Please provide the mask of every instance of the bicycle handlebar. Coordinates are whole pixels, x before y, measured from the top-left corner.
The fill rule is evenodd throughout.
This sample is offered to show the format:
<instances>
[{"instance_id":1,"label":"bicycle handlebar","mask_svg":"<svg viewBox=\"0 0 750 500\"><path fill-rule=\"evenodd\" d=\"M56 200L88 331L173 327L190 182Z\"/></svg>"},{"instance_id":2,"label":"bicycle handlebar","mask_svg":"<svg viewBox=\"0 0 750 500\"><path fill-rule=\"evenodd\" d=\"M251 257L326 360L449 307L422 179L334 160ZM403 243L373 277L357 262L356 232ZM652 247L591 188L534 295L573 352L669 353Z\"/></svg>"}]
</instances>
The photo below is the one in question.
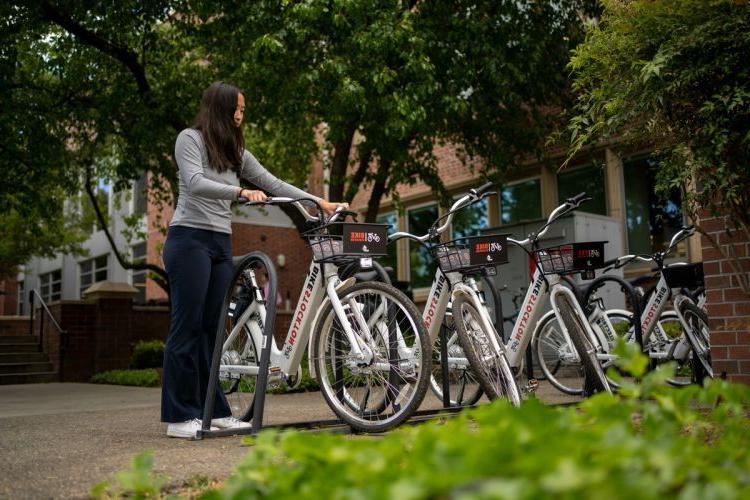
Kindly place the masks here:
<instances>
[{"instance_id":1,"label":"bicycle handlebar","mask_svg":"<svg viewBox=\"0 0 750 500\"><path fill-rule=\"evenodd\" d=\"M393 242L403 238L407 238L421 243L441 234L446 231L452 222L453 216L456 211L482 199L482 198L490 194L489 190L494 186L491 182L483 185L476 189L472 189L465 195L455 202L447 213L437 219L436 223L445 218L445 222L440 226L436 228L432 228L426 235L419 236L406 232L396 232L389 236L389 242Z\"/></svg>"},{"instance_id":2,"label":"bicycle handlebar","mask_svg":"<svg viewBox=\"0 0 750 500\"><path fill-rule=\"evenodd\" d=\"M577 195L566 200L566 202L554 209L548 218L547 222L542 227L540 231L536 234L533 233L523 240L516 240L512 238L508 238L508 241L521 247L525 247L534 242L546 234L550 226L554 221L573 210L577 209L582 203L591 199L590 197L586 197L586 193L582 192Z\"/></svg>"},{"instance_id":3,"label":"bicycle handlebar","mask_svg":"<svg viewBox=\"0 0 750 500\"><path fill-rule=\"evenodd\" d=\"M312 198L299 198L297 199L285 197L268 197L263 201L248 201L243 197L238 199L238 201L245 202L245 206L279 205L284 204L291 204L297 208L306 220L317 222L333 222L341 217L352 216L356 221L357 213L339 206L330 217L326 221L323 217L324 212L319 202ZM314 204L320 212L318 217L310 215L300 202L310 202Z\"/></svg>"}]
</instances>

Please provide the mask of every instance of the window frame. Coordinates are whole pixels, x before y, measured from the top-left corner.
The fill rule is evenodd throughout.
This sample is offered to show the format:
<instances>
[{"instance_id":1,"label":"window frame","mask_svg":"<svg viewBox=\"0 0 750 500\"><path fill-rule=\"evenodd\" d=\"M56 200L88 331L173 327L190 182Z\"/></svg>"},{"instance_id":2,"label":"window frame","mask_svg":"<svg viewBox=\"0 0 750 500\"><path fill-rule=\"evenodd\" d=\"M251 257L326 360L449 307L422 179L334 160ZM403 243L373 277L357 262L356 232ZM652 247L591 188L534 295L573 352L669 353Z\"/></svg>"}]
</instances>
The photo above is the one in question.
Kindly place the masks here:
<instances>
[{"instance_id":1,"label":"window frame","mask_svg":"<svg viewBox=\"0 0 750 500\"><path fill-rule=\"evenodd\" d=\"M542 206L544 197L542 185L542 178L541 174L535 174L523 178L515 179L512 181L505 183L498 191L496 195L498 204L498 211L499 225L506 225L519 224L543 218L544 211ZM534 180L538 182L539 192L539 215L537 218L527 219L523 219L506 223L502 219L503 215L502 200L502 192L505 188L531 181Z\"/></svg>"},{"instance_id":2,"label":"window frame","mask_svg":"<svg viewBox=\"0 0 750 500\"><path fill-rule=\"evenodd\" d=\"M433 206L437 209L437 216L440 217L441 213L440 205L435 201L427 201L407 207L404 214L405 216L406 231L411 233L412 231L410 225L409 216L410 212L428 207ZM416 243L407 239L406 254L406 276L408 276L408 280L412 287L413 292L420 290L429 290L432 280L429 285L415 288L412 281L411 257L410 259L411 251L411 245Z\"/></svg>"},{"instance_id":3,"label":"window frame","mask_svg":"<svg viewBox=\"0 0 750 500\"><path fill-rule=\"evenodd\" d=\"M607 175L606 168L603 162L600 165L595 162L588 162L575 165L568 168L563 172L555 172L555 198L558 204L561 204L565 201L560 199L560 175L570 174L580 170L589 169L600 169L602 172L602 193L604 197L604 213L592 212L585 209L587 208L585 204L581 205L579 211L597 215L609 216L609 196L607 190Z\"/></svg>"},{"instance_id":4,"label":"window frame","mask_svg":"<svg viewBox=\"0 0 750 500\"><path fill-rule=\"evenodd\" d=\"M98 282L105 281L109 278L109 255L108 253L78 262L78 281L79 297L83 299L83 292L91 286ZM83 276L91 273L92 279L84 289L83 280ZM82 269L82 265L91 262L92 266L91 271L84 273ZM105 264L103 268L96 267L96 261L105 256ZM96 280L96 274L103 270L106 272L105 278L101 280Z\"/></svg>"},{"instance_id":5,"label":"window frame","mask_svg":"<svg viewBox=\"0 0 750 500\"><path fill-rule=\"evenodd\" d=\"M376 223L381 224L380 219L393 215L395 219L395 223L393 228L388 228L388 236L398 231L398 217L399 215L397 210L390 210L385 212L379 213L376 218ZM394 252L393 256L395 260L393 270L394 276L398 276L398 264L399 262L398 247L396 243L392 243L387 247Z\"/></svg>"},{"instance_id":6,"label":"window frame","mask_svg":"<svg viewBox=\"0 0 750 500\"><path fill-rule=\"evenodd\" d=\"M146 283L148 275L148 270L144 269L138 270L130 269L130 285L139 290L134 300L138 303L146 303ZM147 260L148 252L147 241L143 241L130 246L130 251L132 260L140 259ZM142 244L145 250L141 256L137 256L134 249ZM142 286L139 282L138 286L135 281L136 278L143 276ZM142 298L141 295L141 289L142 291Z\"/></svg>"},{"instance_id":7,"label":"window frame","mask_svg":"<svg viewBox=\"0 0 750 500\"><path fill-rule=\"evenodd\" d=\"M48 304L52 302L61 300L62 296L62 268L54 270L39 275L39 294L43 301ZM59 284L59 291L55 293L53 290L55 284ZM54 280L54 274L59 273L59 277Z\"/></svg>"}]
</instances>

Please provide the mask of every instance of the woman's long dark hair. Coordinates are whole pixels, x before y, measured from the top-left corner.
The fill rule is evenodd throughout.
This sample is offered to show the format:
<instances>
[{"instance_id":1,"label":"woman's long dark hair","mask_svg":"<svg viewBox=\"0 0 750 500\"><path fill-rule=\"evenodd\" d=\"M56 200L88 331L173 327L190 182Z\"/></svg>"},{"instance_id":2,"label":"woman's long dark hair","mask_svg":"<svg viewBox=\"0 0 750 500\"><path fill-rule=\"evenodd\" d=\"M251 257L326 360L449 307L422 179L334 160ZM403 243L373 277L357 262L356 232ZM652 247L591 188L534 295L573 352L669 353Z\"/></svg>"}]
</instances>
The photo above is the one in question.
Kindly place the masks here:
<instances>
[{"instance_id":1,"label":"woman's long dark hair","mask_svg":"<svg viewBox=\"0 0 750 500\"><path fill-rule=\"evenodd\" d=\"M245 93L234 85L224 82L214 82L203 93L199 110L192 127L201 132L204 143L207 150L209 165L218 172L222 173L228 170L236 170L241 166L244 143L241 127L235 126L234 115L237 107L238 95Z\"/></svg>"}]
</instances>

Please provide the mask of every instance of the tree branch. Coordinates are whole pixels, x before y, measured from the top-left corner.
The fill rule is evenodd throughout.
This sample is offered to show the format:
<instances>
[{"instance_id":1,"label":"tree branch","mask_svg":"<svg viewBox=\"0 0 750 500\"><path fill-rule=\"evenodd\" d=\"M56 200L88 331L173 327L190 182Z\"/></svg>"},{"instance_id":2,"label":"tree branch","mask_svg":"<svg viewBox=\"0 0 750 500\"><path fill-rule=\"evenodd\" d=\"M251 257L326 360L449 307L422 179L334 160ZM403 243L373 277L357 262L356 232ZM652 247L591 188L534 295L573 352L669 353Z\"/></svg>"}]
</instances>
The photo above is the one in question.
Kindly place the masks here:
<instances>
[{"instance_id":1,"label":"tree branch","mask_svg":"<svg viewBox=\"0 0 750 500\"><path fill-rule=\"evenodd\" d=\"M150 86L146 78L144 67L138 61L137 54L125 48L118 46L94 32L86 28L68 16L56 10L46 1L40 2L40 8L43 18L58 25L75 36L82 42L95 48L100 51L105 53L116 59L126 66L133 76L138 86L139 93L143 96L150 92Z\"/></svg>"},{"instance_id":2,"label":"tree branch","mask_svg":"<svg viewBox=\"0 0 750 500\"><path fill-rule=\"evenodd\" d=\"M149 104L155 104L151 91L151 87L147 79L144 65L139 62L137 54L128 48L117 45L108 40L97 33L85 27L76 21L70 16L53 8L48 2L45 0L40 3L41 18L58 25L73 35L80 41L106 54L115 59L125 66L133 76L137 85L139 95ZM185 128L185 124L178 120L174 115L170 114L167 119L175 130L180 131Z\"/></svg>"},{"instance_id":3,"label":"tree branch","mask_svg":"<svg viewBox=\"0 0 750 500\"><path fill-rule=\"evenodd\" d=\"M356 171L350 180L344 199L345 202L350 203L352 202L358 191L362 182L366 176L370 161L372 157L372 150L368 148L367 150L361 153L357 170Z\"/></svg>"},{"instance_id":4,"label":"tree branch","mask_svg":"<svg viewBox=\"0 0 750 500\"><path fill-rule=\"evenodd\" d=\"M89 167L86 171L85 189L100 224L119 264L125 269L134 270L150 270L159 277L152 278L169 296L169 283L168 276L165 270L158 266L144 262L137 263L125 260L119 251L109 230L108 226L99 206L93 189L91 185L91 172Z\"/></svg>"}]
</instances>

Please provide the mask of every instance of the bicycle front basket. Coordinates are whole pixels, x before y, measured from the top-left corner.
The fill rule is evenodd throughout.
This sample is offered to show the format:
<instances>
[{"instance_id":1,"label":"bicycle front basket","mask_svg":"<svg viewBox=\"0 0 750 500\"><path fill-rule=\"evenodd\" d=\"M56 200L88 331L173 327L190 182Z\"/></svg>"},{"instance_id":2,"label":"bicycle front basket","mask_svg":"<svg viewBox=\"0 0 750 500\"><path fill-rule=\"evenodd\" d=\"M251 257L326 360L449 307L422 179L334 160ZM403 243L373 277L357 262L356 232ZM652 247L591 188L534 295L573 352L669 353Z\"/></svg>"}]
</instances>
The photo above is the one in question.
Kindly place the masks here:
<instances>
[{"instance_id":1,"label":"bicycle front basket","mask_svg":"<svg viewBox=\"0 0 750 500\"><path fill-rule=\"evenodd\" d=\"M561 245L538 250L534 252L536 261L543 274L562 274L591 271L598 268L604 267L604 247L605 241L597 242L583 242Z\"/></svg>"},{"instance_id":2,"label":"bicycle front basket","mask_svg":"<svg viewBox=\"0 0 750 500\"><path fill-rule=\"evenodd\" d=\"M705 286L704 277L703 262L698 263L688 264L679 263L670 265L663 268L662 272L666 282L670 288L696 288Z\"/></svg>"},{"instance_id":3,"label":"bicycle front basket","mask_svg":"<svg viewBox=\"0 0 750 500\"><path fill-rule=\"evenodd\" d=\"M430 249L440 268L444 272L467 272L489 267L494 267L508 262L507 247L507 234L496 234L498 235L478 236L460 238L444 243L435 245Z\"/></svg>"},{"instance_id":4,"label":"bicycle front basket","mask_svg":"<svg viewBox=\"0 0 750 500\"><path fill-rule=\"evenodd\" d=\"M313 261L318 262L327 262L339 257L378 257L387 255L387 240L388 224L372 224L349 222L334 222L316 228L303 234L308 239L313 255Z\"/></svg>"}]
</instances>

